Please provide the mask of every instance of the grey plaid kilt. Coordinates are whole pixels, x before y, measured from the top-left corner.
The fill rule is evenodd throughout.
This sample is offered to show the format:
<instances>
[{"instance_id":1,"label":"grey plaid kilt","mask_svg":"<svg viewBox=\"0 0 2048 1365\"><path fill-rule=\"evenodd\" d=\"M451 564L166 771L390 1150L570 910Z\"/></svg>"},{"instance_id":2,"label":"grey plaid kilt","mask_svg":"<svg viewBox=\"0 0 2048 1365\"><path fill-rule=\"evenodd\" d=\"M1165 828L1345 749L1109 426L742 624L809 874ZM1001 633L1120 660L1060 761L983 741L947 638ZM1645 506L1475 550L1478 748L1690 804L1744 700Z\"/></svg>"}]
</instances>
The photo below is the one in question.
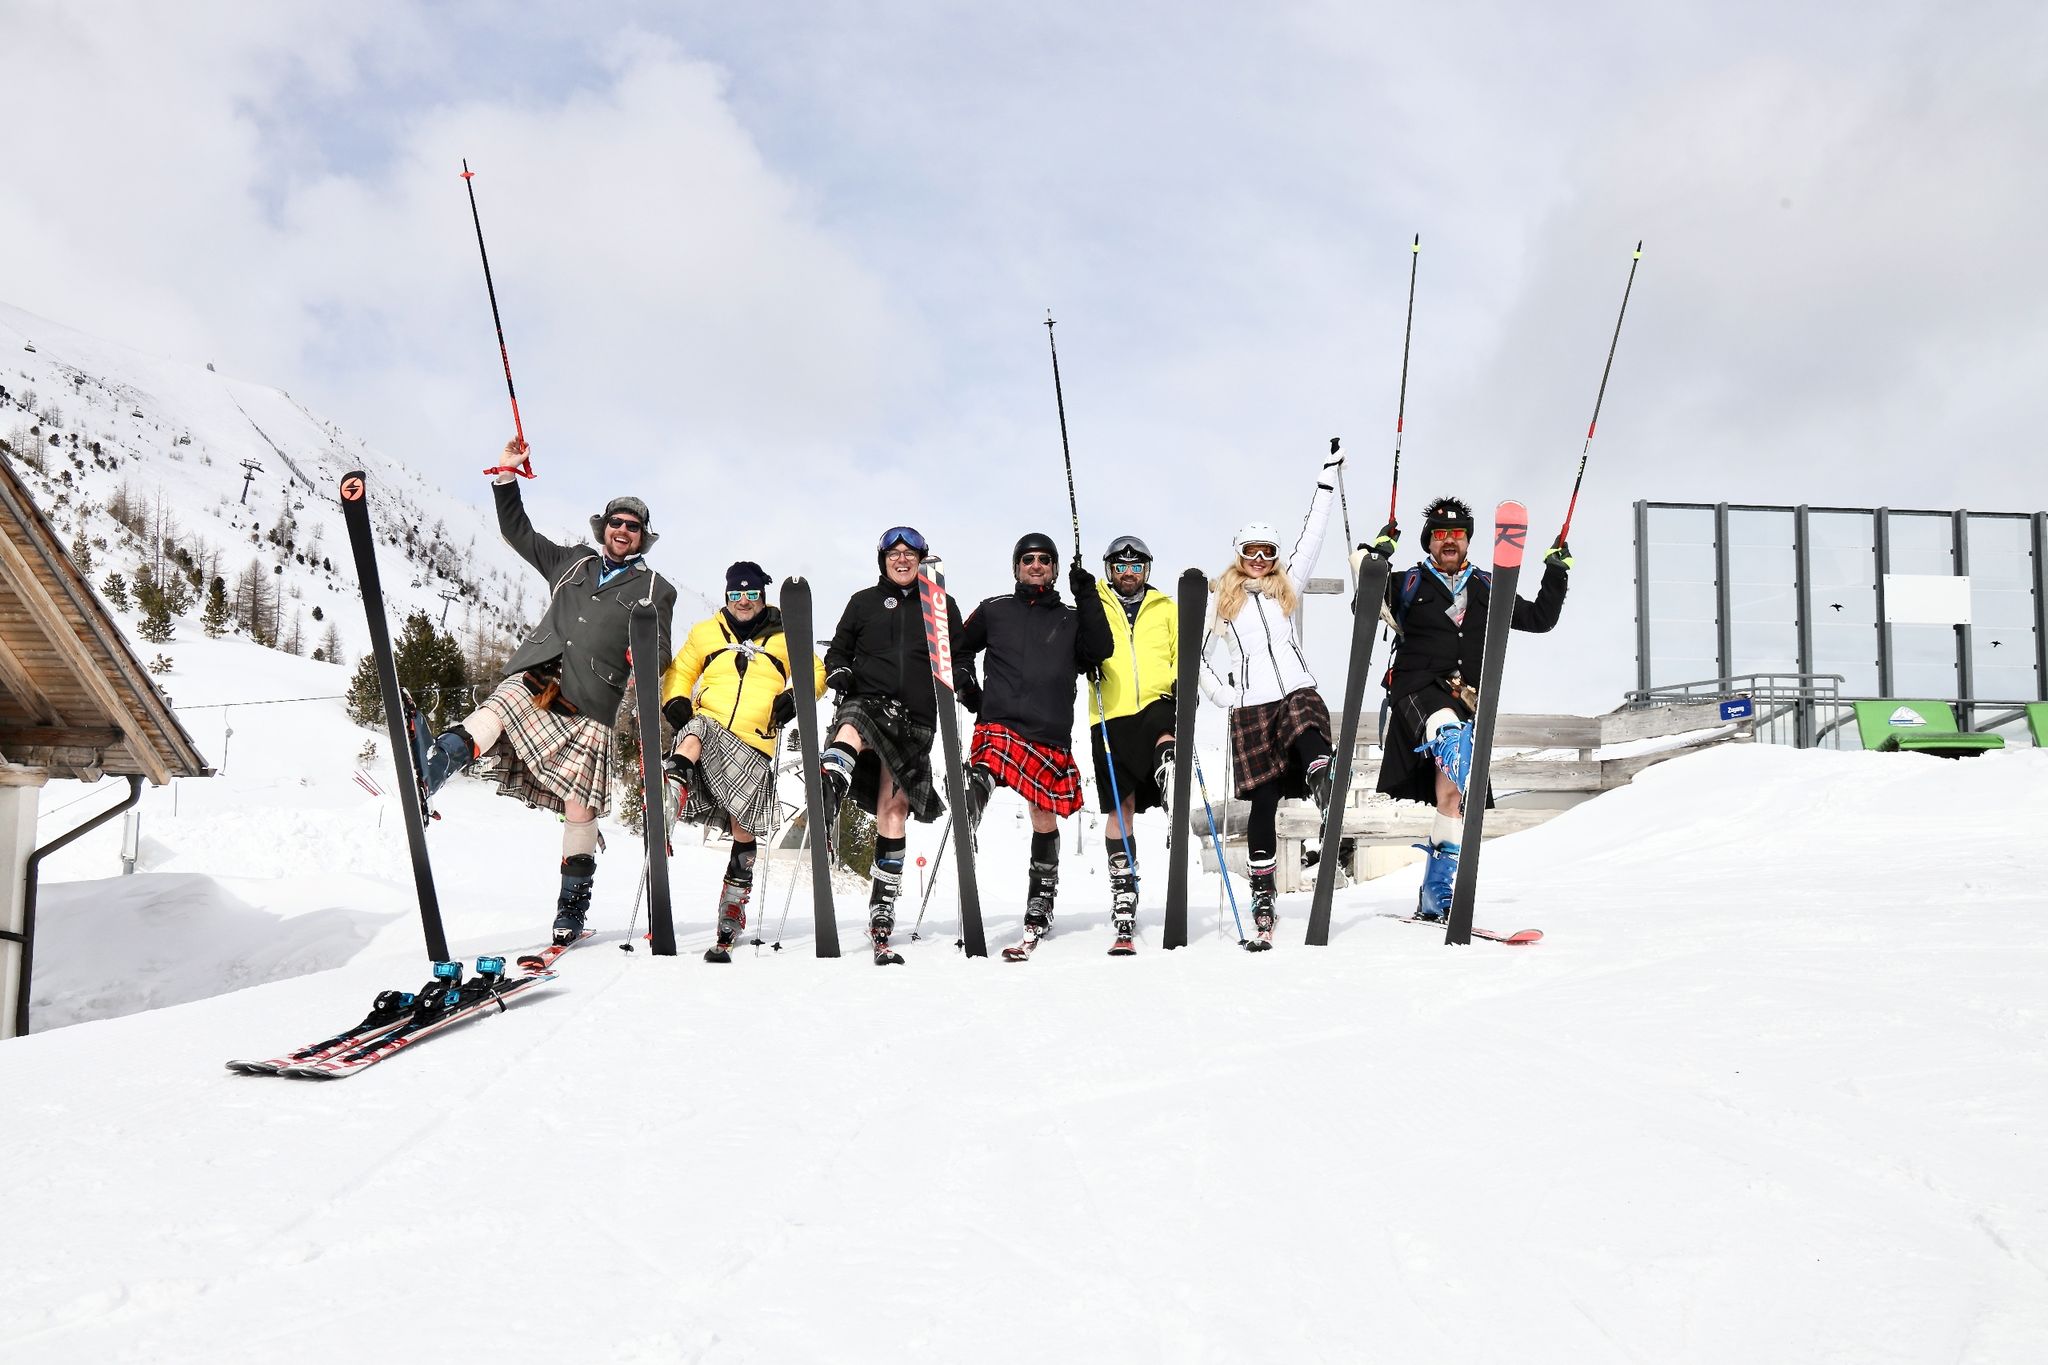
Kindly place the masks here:
<instances>
[{"instance_id":1,"label":"grey plaid kilt","mask_svg":"<svg viewBox=\"0 0 2048 1365\"><path fill-rule=\"evenodd\" d=\"M855 697L842 701L827 731L828 740L843 725L852 724L864 746L856 762L850 797L869 815L875 814L879 796L881 770L885 765L909 800L912 816L920 822L931 823L944 815L946 807L935 786L931 764L931 750L936 727L911 714L898 703L885 698ZM952 704L951 697L944 697L941 704Z\"/></svg>"},{"instance_id":2,"label":"grey plaid kilt","mask_svg":"<svg viewBox=\"0 0 2048 1365\"><path fill-rule=\"evenodd\" d=\"M1234 710L1229 721L1236 796L1246 796L1250 790L1278 778L1285 778L1282 796L1306 797L1309 793L1304 772L1290 772L1291 746L1300 735L1313 731L1331 743L1332 727L1326 703L1312 686L1296 690L1278 701Z\"/></svg>"},{"instance_id":3,"label":"grey plaid kilt","mask_svg":"<svg viewBox=\"0 0 2048 1365\"><path fill-rule=\"evenodd\" d=\"M526 805L562 812L570 800L604 815L610 810L612 790L612 728L587 715L563 716L537 708L521 674L503 680L477 709L491 712L504 725L503 737L476 763L475 774L496 781L499 794L523 801Z\"/></svg>"},{"instance_id":4,"label":"grey plaid kilt","mask_svg":"<svg viewBox=\"0 0 2048 1365\"><path fill-rule=\"evenodd\" d=\"M773 834L778 813L775 766L771 757L743 741L714 720L696 714L676 737L676 743L693 734L701 741L697 779L677 820L682 823L722 825L725 816L759 840Z\"/></svg>"}]
</instances>

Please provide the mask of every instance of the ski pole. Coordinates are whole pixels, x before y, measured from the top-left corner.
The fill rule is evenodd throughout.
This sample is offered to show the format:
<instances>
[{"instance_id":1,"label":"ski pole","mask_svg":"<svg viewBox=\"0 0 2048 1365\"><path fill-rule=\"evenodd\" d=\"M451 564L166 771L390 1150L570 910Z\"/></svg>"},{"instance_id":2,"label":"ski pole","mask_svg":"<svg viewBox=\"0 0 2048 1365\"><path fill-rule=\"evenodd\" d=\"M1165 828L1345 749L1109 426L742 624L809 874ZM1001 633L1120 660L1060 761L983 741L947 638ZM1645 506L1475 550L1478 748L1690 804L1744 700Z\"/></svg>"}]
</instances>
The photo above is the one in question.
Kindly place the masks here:
<instances>
[{"instance_id":1,"label":"ski pole","mask_svg":"<svg viewBox=\"0 0 2048 1365\"><path fill-rule=\"evenodd\" d=\"M1567 538L1587 463L1590 448L1613 361L1634 278L1642 255L1642 243L1640 239L1632 255L1632 262L1616 324L1600 382L1592 415L1563 525L1557 538L1561 542Z\"/></svg>"},{"instance_id":2,"label":"ski pole","mask_svg":"<svg viewBox=\"0 0 2048 1365\"><path fill-rule=\"evenodd\" d=\"M911 942L919 941L919 932L933 892L937 885L950 834L953 813L949 811L940 836L938 851L933 860L930 877L923 888L919 913L911 934Z\"/></svg>"},{"instance_id":3,"label":"ski pole","mask_svg":"<svg viewBox=\"0 0 2048 1365\"><path fill-rule=\"evenodd\" d=\"M635 950L633 941L641 906L647 887L648 875L644 866L643 874L636 884L636 893L626 938L619 946L622 951L632 954Z\"/></svg>"},{"instance_id":4,"label":"ski pole","mask_svg":"<svg viewBox=\"0 0 2048 1365\"><path fill-rule=\"evenodd\" d=\"M1337 475L1337 482L1344 537L1344 544L1348 547L1354 544L1348 510L1348 497L1345 485L1343 468L1340 464ZM1333 457L1338 453L1341 438L1333 436L1330 440L1330 452ZM1355 594L1357 577L1355 569L1350 572ZM1347 549L1346 560L1348 566L1350 557Z\"/></svg>"},{"instance_id":5,"label":"ski pole","mask_svg":"<svg viewBox=\"0 0 2048 1365\"><path fill-rule=\"evenodd\" d=\"M1243 934L1242 923L1228 871L1225 850L1216 823L1199 760L1199 753L1191 743L1190 748L1194 755L1195 772L1210 830L1212 842L1236 926L1240 936L1240 944L1247 942Z\"/></svg>"},{"instance_id":6,"label":"ski pole","mask_svg":"<svg viewBox=\"0 0 2048 1365\"><path fill-rule=\"evenodd\" d=\"M1075 562L1080 563L1082 555L1081 538L1078 523L1078 507L1073 478L1071 457L1063 399L1063 395L1053 331L1055 322L1049 310L1046 321L1058 412L1075 548Z\"/></svg>"},{"instance_id":7,"label":"ski pole","mask_svg":"<svg viewBox=\"0 0 2048 1365\"><path fill-rule=\"evenodd\" d=\"M1108 773L1113 806L1118 821L1128 869L1135 878L1136 864L1129 829L1123 813L1120 794L1114 771L1114 757L1108 732L1106 708L1103 704L1099 681L1091 678L1098 713L1105 754L1105 768Z\"/></svg>"},{"instance_id":8,"label":"ski pole","mask_svg":"<svg viewBox=\"0 0 2048 1365\"><path fill-rule=\"evenodd\" d=\"M1399 468L1405 425L1405 391L1408 374L1417 268L1419 264L1419 232L1411 243L1411 275L1404 335L1403 358L1397 409L1397 423L1389 517L1390 522L1397 522Z\"/></svg>"},{"instance_id":9,"label":"ski pole","mask_svg":"<svg viewBox=\"0 0 2048 1365\"><path fill-rule=\"evenodd\" d=\"M473 187L473 174L464 158L461 175L467 190L495 328L500 349L517 439L523 453L526 446L501 320ZM523 455L519 466L495 466L482 472L493 475L509 471L529 479L534 477L529 455Z\"/></svg>"}]
</instances>

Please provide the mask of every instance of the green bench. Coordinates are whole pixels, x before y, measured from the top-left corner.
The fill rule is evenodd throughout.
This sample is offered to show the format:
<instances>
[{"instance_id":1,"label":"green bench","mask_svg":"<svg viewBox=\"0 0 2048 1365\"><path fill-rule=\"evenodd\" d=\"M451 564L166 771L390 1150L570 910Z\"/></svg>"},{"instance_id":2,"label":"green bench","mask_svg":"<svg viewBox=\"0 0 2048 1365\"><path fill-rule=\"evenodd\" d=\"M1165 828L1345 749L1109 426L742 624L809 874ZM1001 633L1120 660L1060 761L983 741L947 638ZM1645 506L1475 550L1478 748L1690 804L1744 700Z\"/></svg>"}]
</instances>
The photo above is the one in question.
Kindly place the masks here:
<instances>
[{"instance_id":1,"label":"green bench","mask_svg":"<svg viewBox=\"0 0 2048 1365\"><path fill-rule=\"evenodd\" d=\"M1862 747L1867 750L1922 752L1944 757L1961 757L2004 748L2001 736L1958 731L1953 709L1944 702L1888 699L1852 702ZM2030 712L2030 725L2048 725L2048 716L2036 721ZM2036 728L2036 742L2041 743L2041 730Z\"/></svg>"}]
</instances>

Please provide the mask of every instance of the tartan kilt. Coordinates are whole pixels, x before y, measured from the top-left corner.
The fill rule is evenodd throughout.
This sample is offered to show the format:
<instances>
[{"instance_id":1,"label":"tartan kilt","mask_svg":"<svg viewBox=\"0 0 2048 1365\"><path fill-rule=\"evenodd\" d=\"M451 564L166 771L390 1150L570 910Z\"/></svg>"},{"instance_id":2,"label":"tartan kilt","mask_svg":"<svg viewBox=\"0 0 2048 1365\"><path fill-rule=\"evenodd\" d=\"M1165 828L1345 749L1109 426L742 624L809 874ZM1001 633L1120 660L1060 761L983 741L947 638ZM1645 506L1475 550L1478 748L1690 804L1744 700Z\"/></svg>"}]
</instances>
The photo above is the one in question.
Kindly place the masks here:
<instances>
[{"instance_id":1,"label":"tartan kilt","mask_svg":"<svg viewBox=\"0 0 2048 1365\"><path fill-rule=\"evenodd\" d=\"M693 734L701 741L697 778L677 822L722 826L724 816L758 839L770 838L777 824L776 776L773 758L748 744L714 720L696 714L676 737L676 743Z\"/></svg>"},{"instance_id":2,"label":"tartan kilt","mask_svg":"<svg viewBox=\"0 0 2048 1365\"><path fill-rule=\"evenodd\" d=\"M931 766L931 750L936 727L911 714L901 704L887 698L851 696L840 704L827 731L828 740L843 725L852 725L862 740L849 795L862 810L874 816L878 804L882 769L886 767L900 790L908 797L913 818L926 824L943 817L946 807L937 790Z\"/></svg>"},{"instance_id":3,"label":"tartan kilt","mask_svg":"<svg viewBox=\"0 0 2048 1365\"><path fill-rule=\"evenodd\" d=\"M1314 687L1298 689L1278 701L1234 710L1231 714L1230 735L1236 795L1243 797L1252 789L1275 779L1283 779L1282 796L1305 797L1309 795L1305 773L1290 770L1292 744L1302 735L1313 731L1332 744L1332 725L1326 704Z\"/></svg>"},{"instance_id":4,"label":"tartan kilt","mask_svg":"<svg viewBox=\"0 0 2048 1365\"><path fill-rule=\"evenodd\" d=\"M573 801L603 816L610 811L612 792L612 728L587 715L562 716L539 708L520 674L502 681L477 709L489 711L503 724L503 736L475 765L476 775L496 780L499 794L523 801L528 806L564 812L566 802Z\"/></svg>"},{"instance_id":5,"label":"tartan kilt","mask_svg":"<svg viewBox=\"0 0 2048 1365\"><path fill-rule=\"evenodd\" d=\"M1020 793L1034 807L1050 811L1057 816L1069 816L1082 808L1083 800L1080 772L1070 750L1061 747L1037 744L996 723L978 723L974 728L968 763L986 768L1000 784Z\"/></svg>"}]
</instances>

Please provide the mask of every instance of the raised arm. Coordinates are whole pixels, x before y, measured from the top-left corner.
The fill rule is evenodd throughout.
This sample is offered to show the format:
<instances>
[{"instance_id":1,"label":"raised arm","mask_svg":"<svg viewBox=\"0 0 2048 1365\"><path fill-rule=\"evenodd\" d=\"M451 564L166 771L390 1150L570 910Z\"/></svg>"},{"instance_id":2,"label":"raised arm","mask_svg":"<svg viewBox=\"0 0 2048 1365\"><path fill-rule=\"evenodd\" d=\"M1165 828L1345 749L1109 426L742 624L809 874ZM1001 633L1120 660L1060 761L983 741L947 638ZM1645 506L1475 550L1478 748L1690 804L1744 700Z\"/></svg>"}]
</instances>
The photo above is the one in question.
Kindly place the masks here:
<instances>
[{"instance_id":1,"label":"raised arm","mask_svg":"<svg viewBox=\"0 0 2048 1365\"><path fill-rule=\"evenodd\" d=\"M1335 454L1322 464L1315 494L1297 541L1287 557L1287 573L1297 595L1304 594L1322 547L1334 499L1336 477L1343 464L1343 455Z\"/></svg>"}]
</instances>

